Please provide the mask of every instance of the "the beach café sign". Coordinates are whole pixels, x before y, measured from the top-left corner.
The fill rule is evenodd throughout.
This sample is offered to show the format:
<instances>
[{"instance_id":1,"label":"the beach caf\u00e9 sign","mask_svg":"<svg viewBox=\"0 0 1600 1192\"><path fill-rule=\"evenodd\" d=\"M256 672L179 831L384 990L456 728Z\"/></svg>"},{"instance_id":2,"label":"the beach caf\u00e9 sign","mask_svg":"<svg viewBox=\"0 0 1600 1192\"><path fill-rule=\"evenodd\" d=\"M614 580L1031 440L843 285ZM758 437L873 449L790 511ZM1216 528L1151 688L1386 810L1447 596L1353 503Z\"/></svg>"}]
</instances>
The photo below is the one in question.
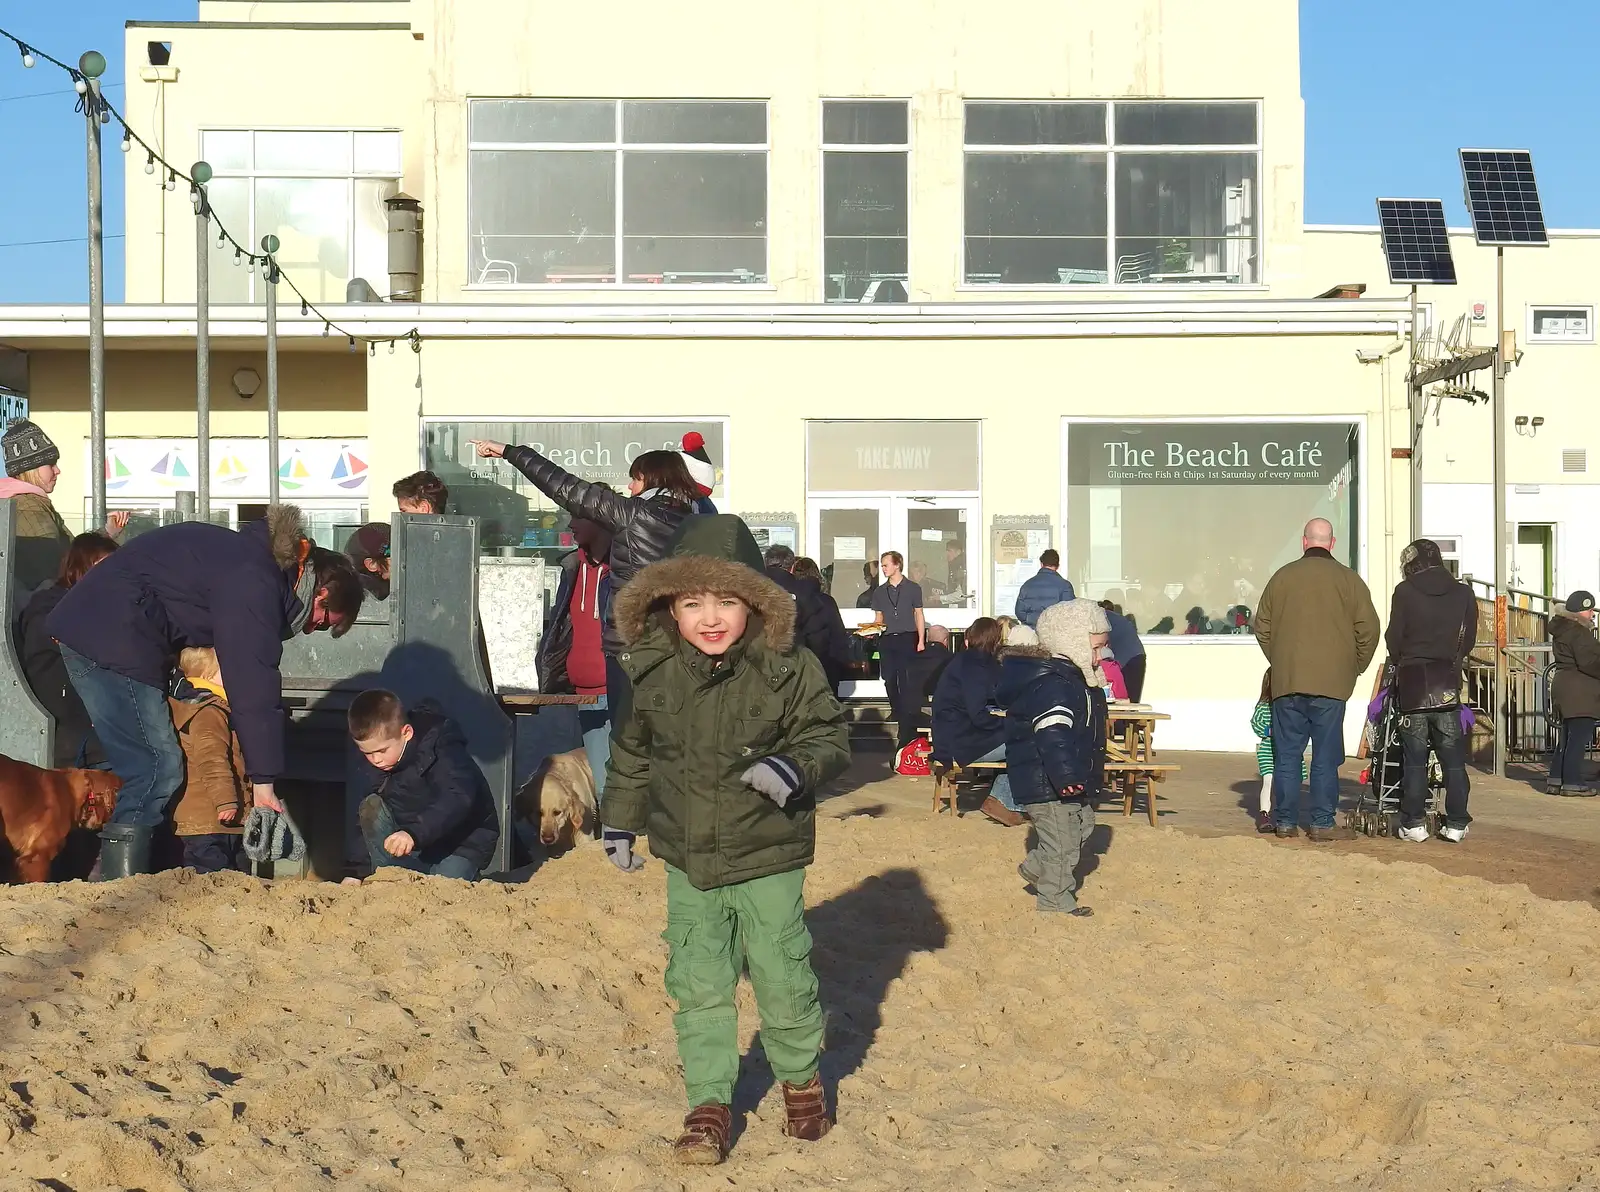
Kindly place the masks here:
<instances>
[{"instance_id":1,"label":"the beach caf\u00e9 sign","mask_svg":"<svg viewBox=\"0 0 1600 1192\"><path fill-rule=\"evenodd\" d=\"M1073 423L1068 430L1069 484L1100 487L1176 484L1238 484L1329 485L1349 478L1354 468L1359 440L1357 423Z\"/></svg>"}]
</instances>

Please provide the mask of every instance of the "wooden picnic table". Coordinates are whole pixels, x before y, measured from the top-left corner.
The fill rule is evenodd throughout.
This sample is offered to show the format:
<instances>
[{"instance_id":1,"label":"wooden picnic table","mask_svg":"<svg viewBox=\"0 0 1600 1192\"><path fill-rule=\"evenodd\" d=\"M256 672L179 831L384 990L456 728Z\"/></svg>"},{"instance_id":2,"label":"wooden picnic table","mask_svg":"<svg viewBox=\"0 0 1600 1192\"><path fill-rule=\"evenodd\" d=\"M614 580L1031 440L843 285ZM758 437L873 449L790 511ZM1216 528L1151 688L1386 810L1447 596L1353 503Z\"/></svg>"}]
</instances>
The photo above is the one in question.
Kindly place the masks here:
<instances>
[{"instance_id":1,"label":"wooden picnic table","mask_svg":"<svg viewBox=\"0 0 1600 1192\"><path fill-rule=\"evenodd\" d=\"M1156 723L1172 719L1169 715L1142 704L1112 703L1107 706L1107 759L1105 765L1105 785L1122 796L1125 817L1131 817L1139 783L1144 781L1147 810L1152 825L1157 824L1156 796L1150 783L1164 781L1167 773L1179 770L1179 765L1157 762L1153 738ZM1004 770L1005 762L971 762L966 767L932 764L935 783L932 808L937 815L946 803L954 813L956 783L970 770ZM1004 716L1003 710L991 709L991 715ZM918 731L931 736L931 730L923 728Z\"/></svg>"}]
</instances>

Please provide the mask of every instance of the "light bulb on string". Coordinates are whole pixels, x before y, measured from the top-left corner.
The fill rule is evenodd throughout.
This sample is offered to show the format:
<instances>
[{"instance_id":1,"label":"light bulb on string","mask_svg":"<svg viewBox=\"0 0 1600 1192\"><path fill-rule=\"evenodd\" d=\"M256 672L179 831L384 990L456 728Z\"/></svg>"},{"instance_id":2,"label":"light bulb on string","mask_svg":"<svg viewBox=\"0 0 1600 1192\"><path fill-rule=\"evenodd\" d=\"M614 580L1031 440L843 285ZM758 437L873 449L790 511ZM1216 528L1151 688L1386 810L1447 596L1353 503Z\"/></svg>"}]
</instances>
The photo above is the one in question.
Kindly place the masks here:
<instances>
[{"instance_id":1,"label":"light bulb on string","mask_svg":"<svg viewBox=\"0 0 1600 1192\"><path fill-rule=\"evenodd\" d=\"M322 334L325 338L330 335L331 325L325 322L324 329Z\"/></svg>"},{"instance_id":2,"label":"light bulb on string","mask_svg":"<svg viewBox=\"0 0 1600 1192\"><path fill-rule=\"evenodd\" d=\"M236 248L235 255L235 264L237 268L242 262L242 252Z\"/></svg>"},{"instance_id":3,"label":"light bulb on string","mask_svg":"<svg viewBox=\"0 0 1600 1192\"><path fill-rule=\"evenodd\" d=\"M256 262L254 256L247 258L247 273L254 275Z\"/></svg>"},{"instance_id":4,"label":"light bulb on string","mask_svg":"<svg viewBox=\"0 0 1600 1192\"><path fill-rule=\"evenodd\" d=\"M390 355L394 355L395 351L395 341L390 339L388 346L388 351Z\"/></svg>"},{"instance_id":5,"label":"light bulb on string","mask_svg":"<svg viewBox=\"0 0 1600 1192\"><path fill-rule=\"evenodd\" d=\"M352 354L356 352L357 347L355 338L352 335L349 339L349 350Z\"/></svg>"},{"instance_id":6,"label":"light bulb on string","mask_svg":"<svg viewBox=\"0 0 1600 1192\"><path fill-rule=\"evenodd\" d=\"M110 124L111 118L109 110L102 108L100 115L100 121L102 125Z\"/></svg>"},{"instance_id":7,"label":"light bulb on string","mask_svg":"<svg viewBox=\"0 0 1600 1192\"><path fill-rule=\"evenodd\" d=\"M177 178L175 172L169 172L167 180L165 184L165 189L170 192L175 191Z\"/></svg>"},{"instance_id":8,"label":"light bulb on string","mask_svg":"<svg viewBox=\"0 0 1600 1192\"><path fill-rule=\"evenodd\" d=\"M369 358L375 358L376 354L376 343L374 342L369 343Z\"/></svg>"},{"instance_id":9,"label":"light bulb on string","mask_svg":"<svg viewBox=\"0 0 1600 1192\"><path fill-rule=\"evenodd\" d=\"M155 161L154 154L150 153L144 172L148 175L153 175L155 172Z\"/></svg>"},{"instance_id":10,"label":"light bulb on string","mask_svg":"<svg viewBox=\"0 0 1600 1192\"><path fill-rule=\"evenodd\" d=\"M86 80L80 76L75 81L75 91L81 96L86 95L88 91L88 84Z\"/></svg>"},{"instance_id":11,"label":"light bulb on string","mask_svg":"<svg viewBox=\"0 0 1600 1192\"><path fill-rule=\"evenodd\" d=\"M23 45L20 47L22 64L25 69L32 69L36 64L36 59L28 46Z\"/></svg>"},{"instance_id":12,"label":"light bulb on string","mask_svg":"<svg viewBox=\"0 0 1600 1192\"><path fill-rule=\"evenodd\" d=\"M307 302L302 298L301 305L301 316L306 317L309 312Z\"/></svg>"},{"instance_id":13,"label":"light bulb on string","mask_svg":"<svg viewBox=\"0 0 1600 1192\"><path fill-rule=\"evenodd\" d=\"M121 151L125 154L131 153L132 143L131 136L125 132L124 136L121 142Z\"/></svg>"}]
</instances>

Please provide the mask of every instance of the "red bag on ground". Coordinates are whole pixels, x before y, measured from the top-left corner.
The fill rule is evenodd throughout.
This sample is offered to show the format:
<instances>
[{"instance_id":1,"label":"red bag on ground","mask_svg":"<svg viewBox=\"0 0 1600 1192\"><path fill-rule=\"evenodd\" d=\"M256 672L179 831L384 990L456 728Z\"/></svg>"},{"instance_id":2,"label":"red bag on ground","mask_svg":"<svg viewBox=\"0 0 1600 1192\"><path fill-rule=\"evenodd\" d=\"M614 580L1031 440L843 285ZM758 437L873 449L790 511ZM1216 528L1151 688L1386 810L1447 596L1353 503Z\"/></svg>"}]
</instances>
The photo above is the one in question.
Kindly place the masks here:
<instances>
[{"instance_id":1,"label":"red bag on ground","mask_svg":"<svg viewBox=\"0 0 1600 1192\"><path fill-rule=\"evenodd\" d=\"M895 772L900 775L920 777L931 776L931 765L930 760L932 748L931 741L928 737L920 737L899 751L896 757Z\"/></svg>"}]
</instances>

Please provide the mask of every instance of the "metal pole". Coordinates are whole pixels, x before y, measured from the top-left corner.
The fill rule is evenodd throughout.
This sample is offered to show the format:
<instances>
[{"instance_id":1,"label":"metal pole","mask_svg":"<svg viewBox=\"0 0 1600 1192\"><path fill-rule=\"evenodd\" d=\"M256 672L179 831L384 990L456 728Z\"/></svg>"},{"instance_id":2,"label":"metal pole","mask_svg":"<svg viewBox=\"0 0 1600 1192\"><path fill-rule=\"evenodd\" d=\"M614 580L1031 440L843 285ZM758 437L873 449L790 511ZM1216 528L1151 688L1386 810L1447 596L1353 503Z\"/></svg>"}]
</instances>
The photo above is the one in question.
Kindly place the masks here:
<instances>
[{"instance_id":1,"label":"metal pole","mask_svg":"<svg viewBox=\"0 0 1600 1192\"><path fill-rule=\"evenodd\" d=\"M210 375L209 307L210 212L206 186L211 177L211 169L205 162L198 162L192 169L196 218L197 284L196 293L197 419L196 497L196 518L202 521L211 522L210 485L211 473L210 450Z\"/></svg>"},{"instance_id":2,"label":"metal pole","mask_svg":"<svg viewBox=\"0 0 1600 1192\"><path fill-rule=\"evenodd\" d=\"M278 505L280 498L279 451L279 386L277 320L277 289L280 273L274 256L280 245L276 237L269 235L263 239L261 246L267 257L264 270L266 294L266 352L267 422L269 478L269 504Z\"/></svg>"},{"instance_id":3,"label":"metal pole","mask_svg":"<svg viewBox=\"0 0 1600 1192\"><path fill-rule=\"evenodd\" d=\"M105 526L107 519L106 479L104 270L101 135L102 103L99 78L107 67L103 56L93 50L82 55L79 66L87 89L85 107L87 140L89 308L90 318L89 347L89 391L92 483L92 518L95 529Z\"/></svg>"},{"instance_id":4,"label":"metal pole","mask_svg":"<svg viewBox=\"0 0 1600 1192\"><path fill-rule=\"evenodd\" d=\"M1508 537L1506 495L1505 381L1507 366L1503 351L1505 313L1504 290L1504 247L1498 247L1496 262L1496 333L1492 397L1493 455L1494 574L1497 608L1506 607L1508 580ZM1508 736L1511 728L1508 701L1507 662L1502 634L1506 619L1497 614L1495 627L1494 736L1494 776L1503 777L1505 772Z\"/></svg>"},{"instance_id":5,"label":"metal pole","mask_svg":"<svg viewBox=\"0 0 1600 1192\"><path fill-rule=\"evenodd\" d=\"M1418 328L1418 287L1414 284L1411 288L1411 301L1410 368L1407 380L1410 433L1410 511L1409 541L1416 541L1423 536L1422 502L1423 498L1423 475L1421 443L1425 410L1421 390L1414 382L1417 371L1419 355Z\"/></svg>"}]
</instances>

